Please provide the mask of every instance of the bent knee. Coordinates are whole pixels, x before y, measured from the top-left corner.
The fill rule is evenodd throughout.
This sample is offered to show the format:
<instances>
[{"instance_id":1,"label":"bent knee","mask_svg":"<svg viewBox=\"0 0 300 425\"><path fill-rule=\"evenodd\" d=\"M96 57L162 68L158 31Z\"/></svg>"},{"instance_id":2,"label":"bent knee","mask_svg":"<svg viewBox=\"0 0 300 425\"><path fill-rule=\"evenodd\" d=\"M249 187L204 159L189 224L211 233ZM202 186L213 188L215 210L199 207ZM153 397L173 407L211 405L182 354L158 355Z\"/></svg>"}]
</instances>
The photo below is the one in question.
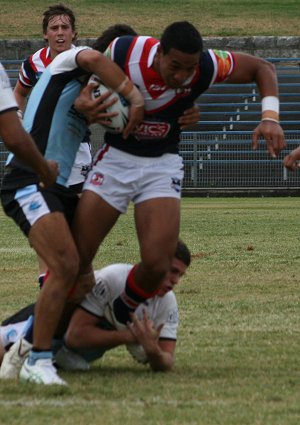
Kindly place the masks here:
<instances>
[{"instance_id":1,"label":"bent knee","mask_svg":"<svg viewBox=\"0 0 300 425\"><path fill-rule=\"evenodd\" d=\"M54 257L49 262L49 272L56 276L60 279L67 280L70 282L74 282L78 274L79 270L79 256L76 250L66 252L60 252Z\"/></svg>"}]
</instances>

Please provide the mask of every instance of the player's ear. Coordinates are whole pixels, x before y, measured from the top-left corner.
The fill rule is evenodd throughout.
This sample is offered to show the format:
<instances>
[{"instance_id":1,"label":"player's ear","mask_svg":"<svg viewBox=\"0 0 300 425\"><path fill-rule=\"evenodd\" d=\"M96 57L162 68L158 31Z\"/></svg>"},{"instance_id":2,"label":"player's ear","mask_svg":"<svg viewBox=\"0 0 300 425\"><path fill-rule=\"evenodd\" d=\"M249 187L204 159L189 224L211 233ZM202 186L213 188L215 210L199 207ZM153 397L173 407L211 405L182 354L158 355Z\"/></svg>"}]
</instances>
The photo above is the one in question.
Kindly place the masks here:
<instances>
[{"instance_id":1,"label":"player's ear","mask_svg":"<svg viewBox=\"0 0 300 425\"><path fill-rule=\"evenodd\" d=\"M159 57L163 56L163 51L161 45L159 45L157 49L157 56Z\"/></svg>"},{"instance_id":2,"label":"player's ear","mask_svg":"<svg viewBox=\"0 0 300 425\"><path fill-rule=\"evenodd\" d=\"M75 41L77 38L78 33L75 31L73 33L72 41Z\"/></svg>"}]
</instances>

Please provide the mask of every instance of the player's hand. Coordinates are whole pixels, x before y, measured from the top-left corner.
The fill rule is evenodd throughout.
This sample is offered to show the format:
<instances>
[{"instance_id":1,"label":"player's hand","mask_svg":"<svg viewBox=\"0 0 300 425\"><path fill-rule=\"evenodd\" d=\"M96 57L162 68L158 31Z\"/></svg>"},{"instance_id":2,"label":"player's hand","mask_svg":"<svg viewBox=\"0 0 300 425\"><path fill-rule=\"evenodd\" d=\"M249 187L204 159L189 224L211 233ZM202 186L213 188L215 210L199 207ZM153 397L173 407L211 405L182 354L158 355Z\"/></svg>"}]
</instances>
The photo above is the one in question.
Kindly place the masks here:
<instances>
[{"instance_id":1,"label":"player's hand","mask_svg":"<svg viewBox=\"0 0 300 425\"><path fill-rule=\"evenodd\" d=\"M270 121L261 121L259 125L255 129L253 133L252 142L252 146L254 150L257 149L260 137L264 138L266 143L268 152L272 158L276 158L283 148L286 146L284 134L282 127L278 123Z\"/></svg>"},{"instance_id":2,"label":"player's hand","mask_svg":"<svg viewBox=\"0 0 300 425\"><path fill-rule=\"evenodd\" d=\"M127 139L130 134L135 132L143 120L144 116L144 106L137 106L131 105L129 109L129 120L127 125L123 131L121 136L125 139Z\"/></svg>"},{"instance_id":3,"label":"player's hand","mask_svg":"<svg viewBox=\"0 0 300 425\"><path fill-rule=\"evenodd\" d=\"M105 124L109 121L109 119L117 115L117 112L112 112L108 113L106 109L113 105L117 101L117 97L113 98L106 102L106 100L113 92L109 91L95 99L92 98L92 92L98 84L91 83L88 84L82 89L80 94L74 102L74 106L76 110L84 115L89 123L90 124L94 123Z\"/></svg>"},{"instance_id":4,"label":"player's hand","mask_svg":"<svg viewBox=\"0 0 300 425\"><path fill-rule=\"evenodd\" d=\"M289 154L284 158L283 162L285 167L286 168L290 171L294 171L298 168L300 167L299 161L294 158L293 157L293 156Z\"/></svg>"},{"instance_id":5,"label":"player's hand","mask_svg":"<svg viewBox=\"0 0 300 425\"><path fill-rule=\"evenodd\" d=\"M178 119L178 123L180 124L180 128L183 129L184 129L192 125L195 125L200 119L200 109L196 104L191 108L187 109L184 111L182 116Z\"/></svg>"},{"instance_id":6,"label":"player's hand","mask_svg":"<svg viewBox=\"0 0 300 425\"><path fill-rule=\"evenodd\" d=\"M300 147L298 147L292 151L287 155L284 158L283 162L285 167L290 171L294 171L298 168L300 168Z\"/></svg>"},{"instance_id":7,"label":"player's hand","mask_svg":"<svg viewBox=\"0 0 300 425\"><path fill-rule=\"evenodd\" d=\"M159 337L163 324L155 328L153 321L149 318L145 310L143 310L143 319L139 320L135 314L131 314L131 318L132 322L129 323L128 326L129 329L139 344L142 345L146 353L150 352L154 349L156 349Z\"/></svg>"},{"instance_id":8,"label":"player's hand","mask_svg":"<svg viewBox=\"0 0 300 425\"><path fill-rule=\"evenodd\" d=\"M54 184L59 173L59 167L57 162L52 160L47 160L46 163L46 167L44 167L43 172L39 174L40 182L40 186L44 188Z\"/></svg>"}]
</instances>

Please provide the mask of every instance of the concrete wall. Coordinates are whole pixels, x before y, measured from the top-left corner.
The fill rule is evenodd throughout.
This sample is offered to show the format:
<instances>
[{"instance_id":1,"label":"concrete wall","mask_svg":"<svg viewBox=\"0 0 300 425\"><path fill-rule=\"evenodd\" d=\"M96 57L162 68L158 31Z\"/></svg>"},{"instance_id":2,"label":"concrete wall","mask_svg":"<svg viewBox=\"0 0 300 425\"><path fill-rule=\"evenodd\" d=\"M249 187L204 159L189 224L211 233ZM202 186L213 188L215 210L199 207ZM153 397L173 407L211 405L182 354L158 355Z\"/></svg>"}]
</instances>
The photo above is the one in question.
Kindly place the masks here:
<instances>
[{"instance_id":1,"label":"concrete wall","mask_svg":"<svg viewBox=\"0 0 300 425\"><path fill-rule=\"evenodd\" d=\"M234 51L241 51L263 57L300 57L300 37L272 37L254 36L252 37L204 37L204 44L206 48L216 48L225 50L228 49ZM25 40L13 39L8 39L6 40L0 40L0 59L23 59L45 45L42 39L29 39ZM78 39L77 44L80 45L87 45L91 46L95 39L93 37L88 39Z\"/></svg>"}]
</instances>

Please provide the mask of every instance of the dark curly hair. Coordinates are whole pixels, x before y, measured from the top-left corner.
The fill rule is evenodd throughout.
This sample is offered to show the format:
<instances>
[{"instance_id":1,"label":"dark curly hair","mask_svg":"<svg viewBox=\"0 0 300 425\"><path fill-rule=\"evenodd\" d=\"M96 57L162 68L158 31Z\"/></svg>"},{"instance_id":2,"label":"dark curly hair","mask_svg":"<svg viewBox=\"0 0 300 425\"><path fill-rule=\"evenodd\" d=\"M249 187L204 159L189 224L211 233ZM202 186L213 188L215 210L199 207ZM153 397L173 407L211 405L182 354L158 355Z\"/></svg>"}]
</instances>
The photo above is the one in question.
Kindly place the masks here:
<instances>
[{"instance_id":1,"label":"dark curly hair","mask_svg":"<svg viewBox=\"0 0 300 425\"><path fill-rule=\"evenodd\" d=\"M76 19L74 14L73 11L62 4L56 4L58 5L53 5L48 7L48 9L44 11L43 15L42 28L44 35L47 31L47 28L50 20L54 17L56 16L65 15L69 17L71 26L73 31L75 32L75 37L77 36L75 24Z\"/></svg>"},{"instance_id":2,"label":"dark curly hair","mask_svg":"<svg viewBox=\"0 0 300 425\"><path fill-rule=\"evenodd\" d=\"M203 47L203 43L202 38L199 32L190 22L186 21L179 21L173 23L166 27L162 35L160 40L160 44L162 48L163 53L166 54L173 48L182 52L190 54L198 53L198 52L202 53Z\"/></svg>"},{"instance_id":3,"label":"dark curly hair","mask_svg":"<svg viewBox=\"0 0 300 425\"><path fill-rule=\"evenodd\" d=\"M101 52L104 52L112 41L116 38L118 37L127 35L136 36L137 34L133 28L128 25L124 24L116 24L109 27L105 30L103 32L97 39L93 45L92 48Z\"/></svg>"}]
</instances>

